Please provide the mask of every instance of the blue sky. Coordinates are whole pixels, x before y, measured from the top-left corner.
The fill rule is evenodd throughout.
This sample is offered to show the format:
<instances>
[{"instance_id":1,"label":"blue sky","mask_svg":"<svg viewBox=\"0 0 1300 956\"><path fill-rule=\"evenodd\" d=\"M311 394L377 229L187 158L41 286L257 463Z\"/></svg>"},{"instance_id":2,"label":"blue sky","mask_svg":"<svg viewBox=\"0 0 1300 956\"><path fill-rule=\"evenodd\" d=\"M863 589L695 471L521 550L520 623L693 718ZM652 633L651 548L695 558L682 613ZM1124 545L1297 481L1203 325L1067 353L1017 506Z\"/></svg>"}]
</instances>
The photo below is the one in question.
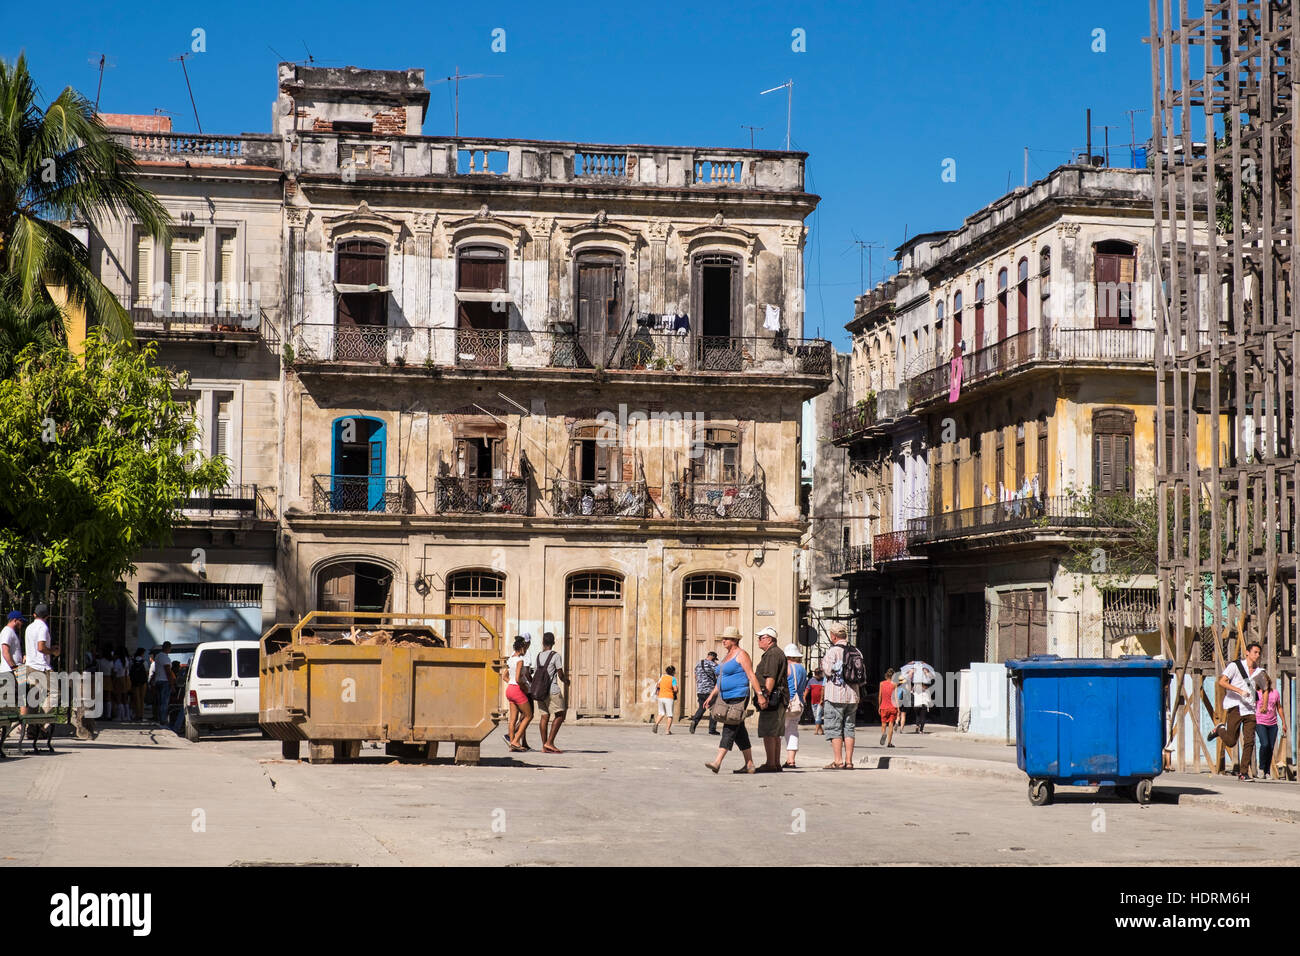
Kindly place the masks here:
<instances>
[{"instance_id":1,"label":"blue sky","mask_svg":"<svg viewBox=\"0 0 1300 956\"><path fill-rule=\"evenodd\" d=\"M187 63L204 132L268 131L275 90L275 63L314 55L321 64L425 69L428 84L454 70L503 75L461 84L462 134L580 141L748 146L752 123L759 147L784 146L785 94L757 95L789 78L794 79L793 146L809 152L808 187L823 199L809 223L807 335L825 334L843 346L861 271L854 237L886 247L872 251L876 280L904 235L958 225L963 218L1021 182L1024 146L1030 146L1029 181L1040 178L1084 145L1086 108L1092 107L1095 153L1109 125L1115 163L1126 157L1132 108L1140 143L1150 136L1150 67L1145 3L1106 0L1093 3L745 3L615 4L611 3L369 4L342 1L124 5L70 0L53 19L31 3L9 12L0 55L11 60L24 49L46 100L67 84L95 97L98 53L109 57L101 101L104 112L171 111L177 130L196 128L180 66L169 59L191 48L193 29L204 29L207 49ZM448 84L433 87L425 133L451 134L451 96ZM492 31L504 28L506 52L492 53ZM943 162L955 159L956 182L942 181ZM806 52L792 50L796 28L804 30Z\"/></svg>"}]
</instances>

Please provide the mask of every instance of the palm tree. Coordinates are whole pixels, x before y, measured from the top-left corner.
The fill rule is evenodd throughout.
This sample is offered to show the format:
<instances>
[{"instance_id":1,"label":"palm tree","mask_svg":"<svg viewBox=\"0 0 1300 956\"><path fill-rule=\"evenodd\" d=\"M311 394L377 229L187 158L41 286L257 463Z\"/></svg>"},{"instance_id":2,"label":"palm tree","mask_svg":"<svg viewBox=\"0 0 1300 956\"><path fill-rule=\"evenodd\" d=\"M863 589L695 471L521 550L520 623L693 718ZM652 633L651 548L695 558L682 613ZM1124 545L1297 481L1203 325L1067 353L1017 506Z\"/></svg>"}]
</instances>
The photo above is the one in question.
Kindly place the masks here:
<instances>
[{"instance_id":1,"label":"palm tree","mask_svg":"<svg viewBox=\"0 0 1300 956\"><path fill-rule=\"evenodd\" d=\"M86 245L59 224L75 221L93 222L129 218L160 240L166 237L170 218L156 198L136 182L137 166L129 149L116 141L98 119L89 100L68 86L42 111L36 104L37 91L22 53L12 65L0 58L0 275L7 279L5 290L16 296L15 308L24 314L49 317L39 306L53 304L48 288L53 285L67 290L69 301L84 308L88 322L102 325L110 336L132 339L132 325L126 309L91 270Z\"/></svg>"},{"instance_id":2,"label":"palm tree","mask_svg":"<svg viewBox=\"0 0 1300 956\"><path fill-rule=\"evenodd\" d=\"M27 346L34 345L42 352L59 347L65 332L65 316L59 306L53 303L39 300L28 306L20 304L18 296L12 293L11 288L15 283L11 277L0 276L0 382L12 377L17 364L16 358Z\"/></svg>"}]
</instances>

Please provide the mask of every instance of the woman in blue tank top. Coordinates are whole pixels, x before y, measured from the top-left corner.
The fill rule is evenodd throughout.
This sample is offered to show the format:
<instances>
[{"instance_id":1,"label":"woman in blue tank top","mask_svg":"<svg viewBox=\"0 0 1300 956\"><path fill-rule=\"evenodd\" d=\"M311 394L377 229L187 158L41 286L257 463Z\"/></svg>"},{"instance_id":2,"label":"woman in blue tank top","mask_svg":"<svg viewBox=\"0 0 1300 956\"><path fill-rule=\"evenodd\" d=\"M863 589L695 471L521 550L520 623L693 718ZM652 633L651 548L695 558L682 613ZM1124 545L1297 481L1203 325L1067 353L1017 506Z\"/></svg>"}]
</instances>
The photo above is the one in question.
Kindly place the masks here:
<instances>
[{"instance_id":1,"label":"woman in blue tank top","mask_svg":"<svg viewBox=\"0 0 1300 956\"><path fill-rule=\"evenodd\" d=\"M720 696L725 703L747 703L751 687L757 695L759 686L750 657L740 646L740 632L736 627L726 627L720 636L725 652L725 656L719 668L717 685L704 703L707 708ZM729 725L724 723L718 753L714 761L705 764L715 774L719 772L722 760L734 744L740 748L745 759L745 766L733 773L751 774L757 772L752 757L751 743L743 719L739 724Z\"/></svg>"}]
</instances>

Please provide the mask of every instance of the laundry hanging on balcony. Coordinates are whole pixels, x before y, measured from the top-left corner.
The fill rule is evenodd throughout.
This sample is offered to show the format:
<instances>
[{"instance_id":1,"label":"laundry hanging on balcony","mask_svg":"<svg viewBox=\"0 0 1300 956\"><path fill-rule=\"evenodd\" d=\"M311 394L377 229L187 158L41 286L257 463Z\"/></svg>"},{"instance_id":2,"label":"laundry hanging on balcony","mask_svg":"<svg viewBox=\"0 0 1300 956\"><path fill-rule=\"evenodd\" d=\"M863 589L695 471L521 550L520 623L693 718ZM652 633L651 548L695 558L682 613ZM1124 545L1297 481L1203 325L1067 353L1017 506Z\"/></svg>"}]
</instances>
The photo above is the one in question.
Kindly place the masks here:
<instances>
[{"instance_id":1,"label":"laundry hanging on balcony","mask_svg":"<svg viewBox=\"0 0 1300 956\"><path fill-rule=\"evenodd\" d=\"M949 403L956 403L960 397L962 372L963 361L959 349L950 362L950 368Z\"/></svg>"},{"instance_id":2,"label":"laundry hanging on balcony","mask_svg":"<svg viewBox=\"0 0 1300 956\"><path fill-rule=\"evenodd\" d=\"M781 327L780 322L781 311L780 307L774 305L768 304L765 309L764 329L770 331L779 332Z\"/></svg>"}]
</instances>

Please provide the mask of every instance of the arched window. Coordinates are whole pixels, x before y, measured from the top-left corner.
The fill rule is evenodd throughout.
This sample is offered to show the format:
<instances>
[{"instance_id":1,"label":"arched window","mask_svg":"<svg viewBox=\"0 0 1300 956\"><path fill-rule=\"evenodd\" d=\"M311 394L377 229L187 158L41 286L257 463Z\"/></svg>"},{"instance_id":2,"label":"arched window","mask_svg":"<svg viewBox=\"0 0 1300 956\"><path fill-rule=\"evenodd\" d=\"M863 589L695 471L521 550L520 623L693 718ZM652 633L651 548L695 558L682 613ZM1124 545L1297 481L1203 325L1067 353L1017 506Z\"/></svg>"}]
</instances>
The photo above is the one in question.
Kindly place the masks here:
<instances>
[{"instance_id":1,"label":"arched window","mask_svg":"<svg viewBox=\"0 0 1300 956\"><path fill-rule=\"evenodd\" d=\"M1026 256L1020 260L1018 265L1017 304L1017 311L1018 331L1026 331L1029 327L1029 264Z\"/></svg>"},{"instance_id":2,"label":"arched window","mask_svg":"<svg viewBox=\"0 0 1300 956\"><path fill-rule=\"evenodd\" d=\"M581 572L569 576L567 587L569 601L577 600L588 601L600 600L622 601L623 577L611 572Z\"/></svg>"},{"instance_id":3,"label":"arched window","mask_svg":"<svg viewBox=\"0 0 1300 956\"><path fill-rule=\"evenodd\" d=\"M998 271L997 282L997 336L998 342L1006 338L1008 327L1008 292L1007 288L1008 272L1005 267Z\"/></svg>"},{"instance_id":4,"label":"arched window","mask_svg":"<svg viewBox=\"0 0 1300 956\"><path fill-rule=\"evenodd\" d=\"M1094 246L1097 328L1133 327L1133 287L1136 271L1136 247L1129 243L1117 240L1109 240L1098 243Z\"/></svg>"},{"instance_id":5,"label":"arched window","mask_svg":"<svg viewBox=\"0 0 1300 956\"><path fill-rule=\"evenodd\" d=\"M584 251L575 258L574 279L575 283L574 296L578 332L593 335L618 333L623 317L623 256L607 251Z\"/></svg>"},{"instance_id":6,"label":"arched window","mask_svg":"<svg viewBox=\"0 0 1300 956\"><path fill-rule=\"evenodd\" d=\"M505 577L504 573L481 569L471 569L453 573L448 576L447 592L449 599L471 601L500 600L504 599L504 589Z\"/></svg>"},{"instance_id":7,"label":"arched window","mask_svg":"<svg viewBox=\"0 0 1300 956\"><path fill-rule=\"evenodd\" d=\"M737 601L738 587L738 578L728 574L708 572L691 575L685 579L683 587L684 600L688 602L733 603Z\"/></svg>"},{"instance_id":8,"label":"arched window","mask_svg":"<svg viewBox=\"0 0 1300 956\"><path fill-rule=\"evenodd\" d=\"M974 339L972 345L974 351L984 347L985 282L981 279L975 285L975 302L974 306L975 320Z\"/></svg>"}]
</instances>

